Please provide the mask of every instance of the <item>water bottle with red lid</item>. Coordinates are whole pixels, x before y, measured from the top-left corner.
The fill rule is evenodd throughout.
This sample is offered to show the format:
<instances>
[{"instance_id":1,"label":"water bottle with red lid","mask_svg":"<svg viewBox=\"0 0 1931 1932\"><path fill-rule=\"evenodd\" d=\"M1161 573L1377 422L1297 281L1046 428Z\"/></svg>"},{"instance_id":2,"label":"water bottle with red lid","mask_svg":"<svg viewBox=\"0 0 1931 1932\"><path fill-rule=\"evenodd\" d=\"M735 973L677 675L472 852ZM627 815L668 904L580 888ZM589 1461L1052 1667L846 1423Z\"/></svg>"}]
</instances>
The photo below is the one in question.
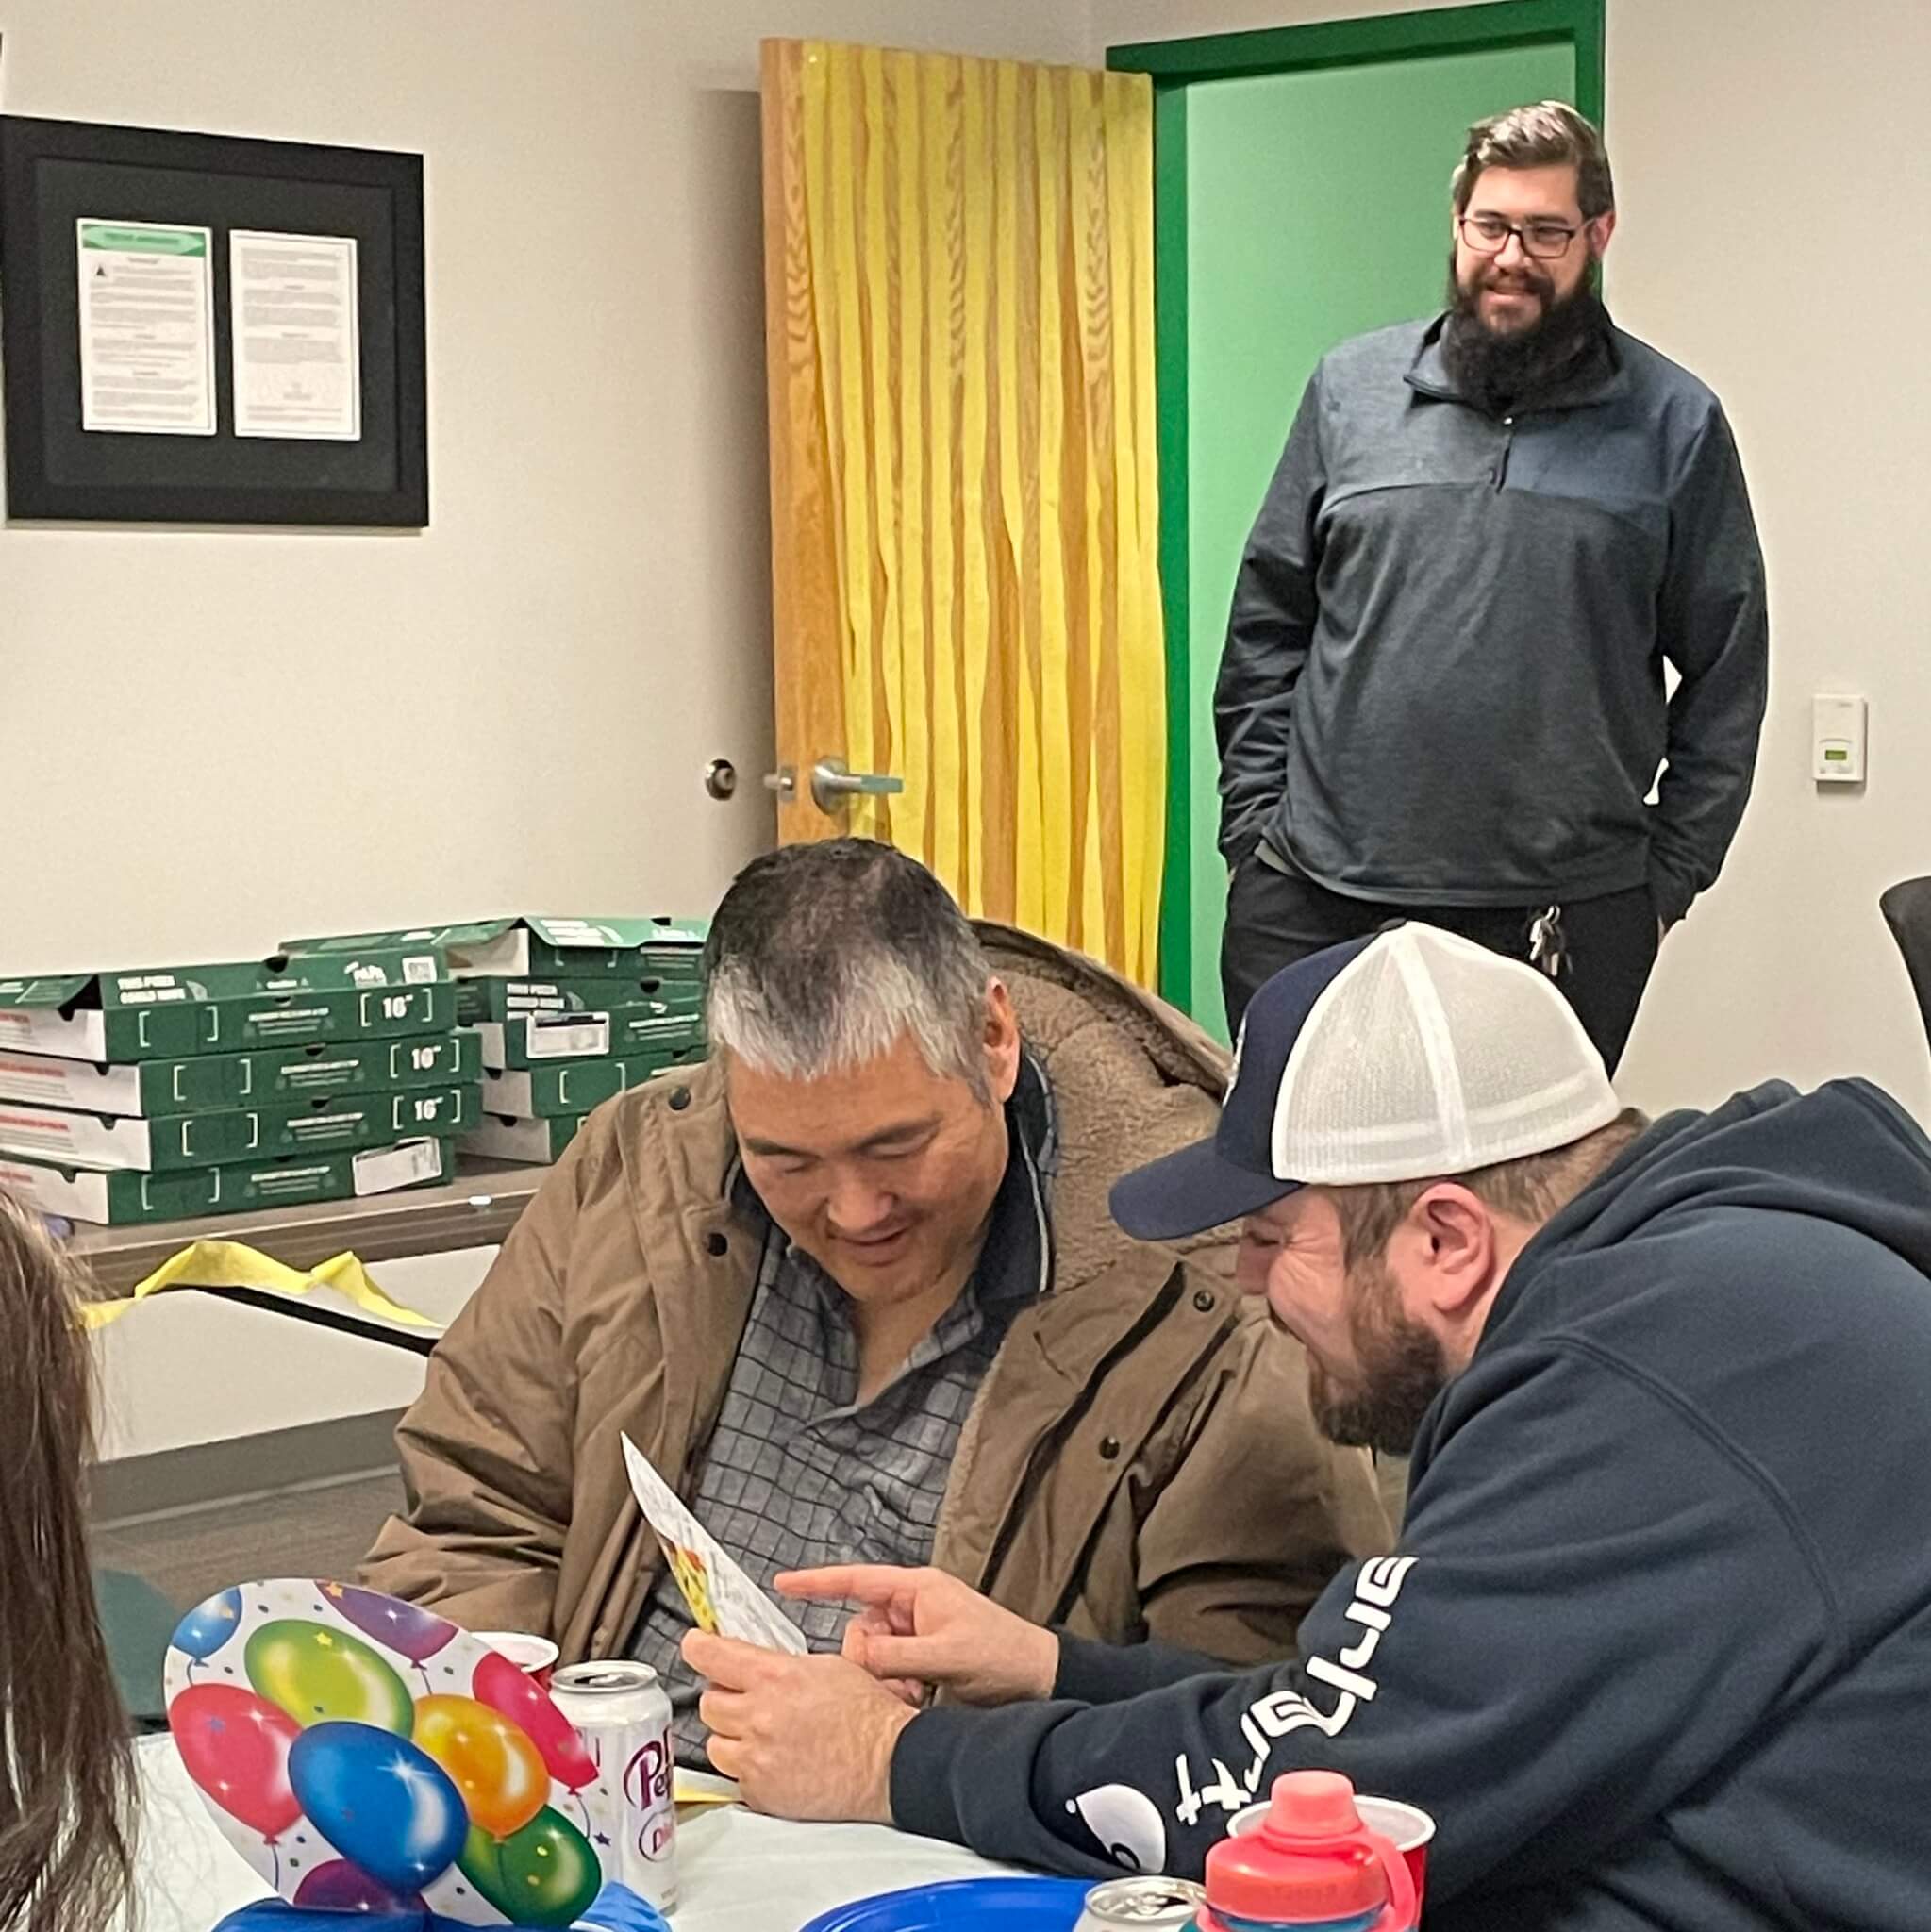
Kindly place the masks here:
<instances>
[{"instance_id":1,"label":"water bottle with red lid","mask_svg":"<svg viewBox=\"0 0 1931 1932\"><path fill-rule=\"evenodd\" d=\"M1203 1932L1418 1932L1417 1903L1413 1878L1394 1843L1365 1827L1356 1808L1353 1786L1345 1776L1323 1772L1297 1772L1281 1775L1273 1787L1269 1812L1257 1829L1224 1840L1210 1850L1206 1860L1207 1904L1196 1920Z\"/></svg>"}]
</instances>

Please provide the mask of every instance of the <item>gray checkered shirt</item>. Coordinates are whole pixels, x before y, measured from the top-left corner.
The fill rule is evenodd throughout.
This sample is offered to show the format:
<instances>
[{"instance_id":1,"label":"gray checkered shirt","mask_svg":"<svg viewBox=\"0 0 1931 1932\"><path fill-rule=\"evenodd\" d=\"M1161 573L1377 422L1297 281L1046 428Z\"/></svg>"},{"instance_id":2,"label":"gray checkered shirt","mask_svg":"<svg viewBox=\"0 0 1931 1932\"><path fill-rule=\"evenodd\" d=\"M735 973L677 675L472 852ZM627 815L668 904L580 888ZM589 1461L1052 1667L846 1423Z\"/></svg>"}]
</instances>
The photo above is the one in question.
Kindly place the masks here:
<instances>
[{"instance_id":1,"label":"gray checkered shirt","mask_svg":"<svg viewBox=\"0 0 1931 1932\"><path fill-rule=\"evenodd\" d=\"M939 1513L962 1424L1013 1315L1048 1284L1052 1256L1046 1191L1056 1154L1052 1101L1041 1071L1026 1057L1007 1114L1012 1151L977 1267L958 1299L911 1352L900 1373L864 1407L857 1406L858 1354L845 1294L768 1219L757 1288L715 1429L701 1456L688 1505L712 1536L767 1592L779 1571L853 1562L916 1566L929 1561ZM629 1651L656 1669L674 1703L679 1760L704 1766L706 1731L695 1711L702 1686L682 1661L678 1645L692 1623L675 1582L663 1571L648 1598ZM780 1602L814 1651L837 1652L853 1606Z\"/></svg>"}]
</instances>

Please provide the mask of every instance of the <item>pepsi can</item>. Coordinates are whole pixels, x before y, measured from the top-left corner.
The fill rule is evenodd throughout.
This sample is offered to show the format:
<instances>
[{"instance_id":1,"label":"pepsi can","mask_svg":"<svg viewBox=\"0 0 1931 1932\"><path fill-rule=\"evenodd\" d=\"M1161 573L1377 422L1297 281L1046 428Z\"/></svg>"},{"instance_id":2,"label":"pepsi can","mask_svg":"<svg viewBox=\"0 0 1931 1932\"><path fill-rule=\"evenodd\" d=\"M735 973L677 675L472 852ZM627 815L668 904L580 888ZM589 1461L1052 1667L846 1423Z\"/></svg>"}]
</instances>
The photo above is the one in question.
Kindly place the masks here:
<instances>
[{"instance_id":1,"label":"pepsi can","mask_svg":"<svg viewBox=\"0 0 1931 1932\"><path fill-rule=\"evenodd\" d=\"M667 1912L677 1903L672 1708L656 1673L647 1663L603 1659L557 1668L550 1683L551 1701L577 1730L599 1774L596 1786L582 1795L605 1879L620 1882L660 1911Z\"/></svg>"}]
</instances>

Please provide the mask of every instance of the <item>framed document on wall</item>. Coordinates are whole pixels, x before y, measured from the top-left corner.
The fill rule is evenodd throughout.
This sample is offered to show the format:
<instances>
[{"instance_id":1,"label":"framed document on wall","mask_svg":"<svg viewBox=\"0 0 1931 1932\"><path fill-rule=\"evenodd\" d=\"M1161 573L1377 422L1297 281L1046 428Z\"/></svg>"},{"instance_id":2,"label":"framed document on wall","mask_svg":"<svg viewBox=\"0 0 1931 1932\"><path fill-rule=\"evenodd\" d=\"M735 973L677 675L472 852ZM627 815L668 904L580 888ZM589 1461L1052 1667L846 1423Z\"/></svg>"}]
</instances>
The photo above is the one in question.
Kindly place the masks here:
<instances>
[{"instance_id":1,"label":"framed document on wall","mask_svg":"<svg viewBox=\"0 0 1931 1932\"><path fill-rule=\"evenodd\" d=\"M417 155L0 116L0 229L7 512L11 519L420 526L428 524L423 163Z\"/></svg>"}]
</instances>

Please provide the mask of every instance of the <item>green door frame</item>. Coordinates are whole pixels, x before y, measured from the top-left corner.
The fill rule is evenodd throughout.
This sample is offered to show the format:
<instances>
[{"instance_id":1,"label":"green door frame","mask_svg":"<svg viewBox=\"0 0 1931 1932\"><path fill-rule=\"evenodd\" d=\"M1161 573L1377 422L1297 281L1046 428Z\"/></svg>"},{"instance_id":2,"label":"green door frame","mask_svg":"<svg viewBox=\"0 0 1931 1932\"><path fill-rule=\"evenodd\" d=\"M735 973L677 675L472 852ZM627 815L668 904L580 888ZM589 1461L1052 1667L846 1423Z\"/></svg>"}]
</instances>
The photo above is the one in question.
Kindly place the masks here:
<instances>
[{"instance_id":1,"label":"green door frame","mask_svg":"<svg viewBox=\"0 0 1931 1932\"><path fill-rule=\"evenodd\" d=\"M1159 551L1167 651L1168 787L1159 954L1160 991L1173 1005L1190 1012L1194 997L1191 923L1191 791L1189 560L1187 89L1195 83L1442 54L1490 52L1558 42L1573 46L1578 108L1601 126L1604 108L1606 0L1481 0L1481 4L1112 47L1106 58L1108 70L1148 74L1155 90L1155 250L1158 462L1161 485Z\"/></svg>"}]
</instances>

